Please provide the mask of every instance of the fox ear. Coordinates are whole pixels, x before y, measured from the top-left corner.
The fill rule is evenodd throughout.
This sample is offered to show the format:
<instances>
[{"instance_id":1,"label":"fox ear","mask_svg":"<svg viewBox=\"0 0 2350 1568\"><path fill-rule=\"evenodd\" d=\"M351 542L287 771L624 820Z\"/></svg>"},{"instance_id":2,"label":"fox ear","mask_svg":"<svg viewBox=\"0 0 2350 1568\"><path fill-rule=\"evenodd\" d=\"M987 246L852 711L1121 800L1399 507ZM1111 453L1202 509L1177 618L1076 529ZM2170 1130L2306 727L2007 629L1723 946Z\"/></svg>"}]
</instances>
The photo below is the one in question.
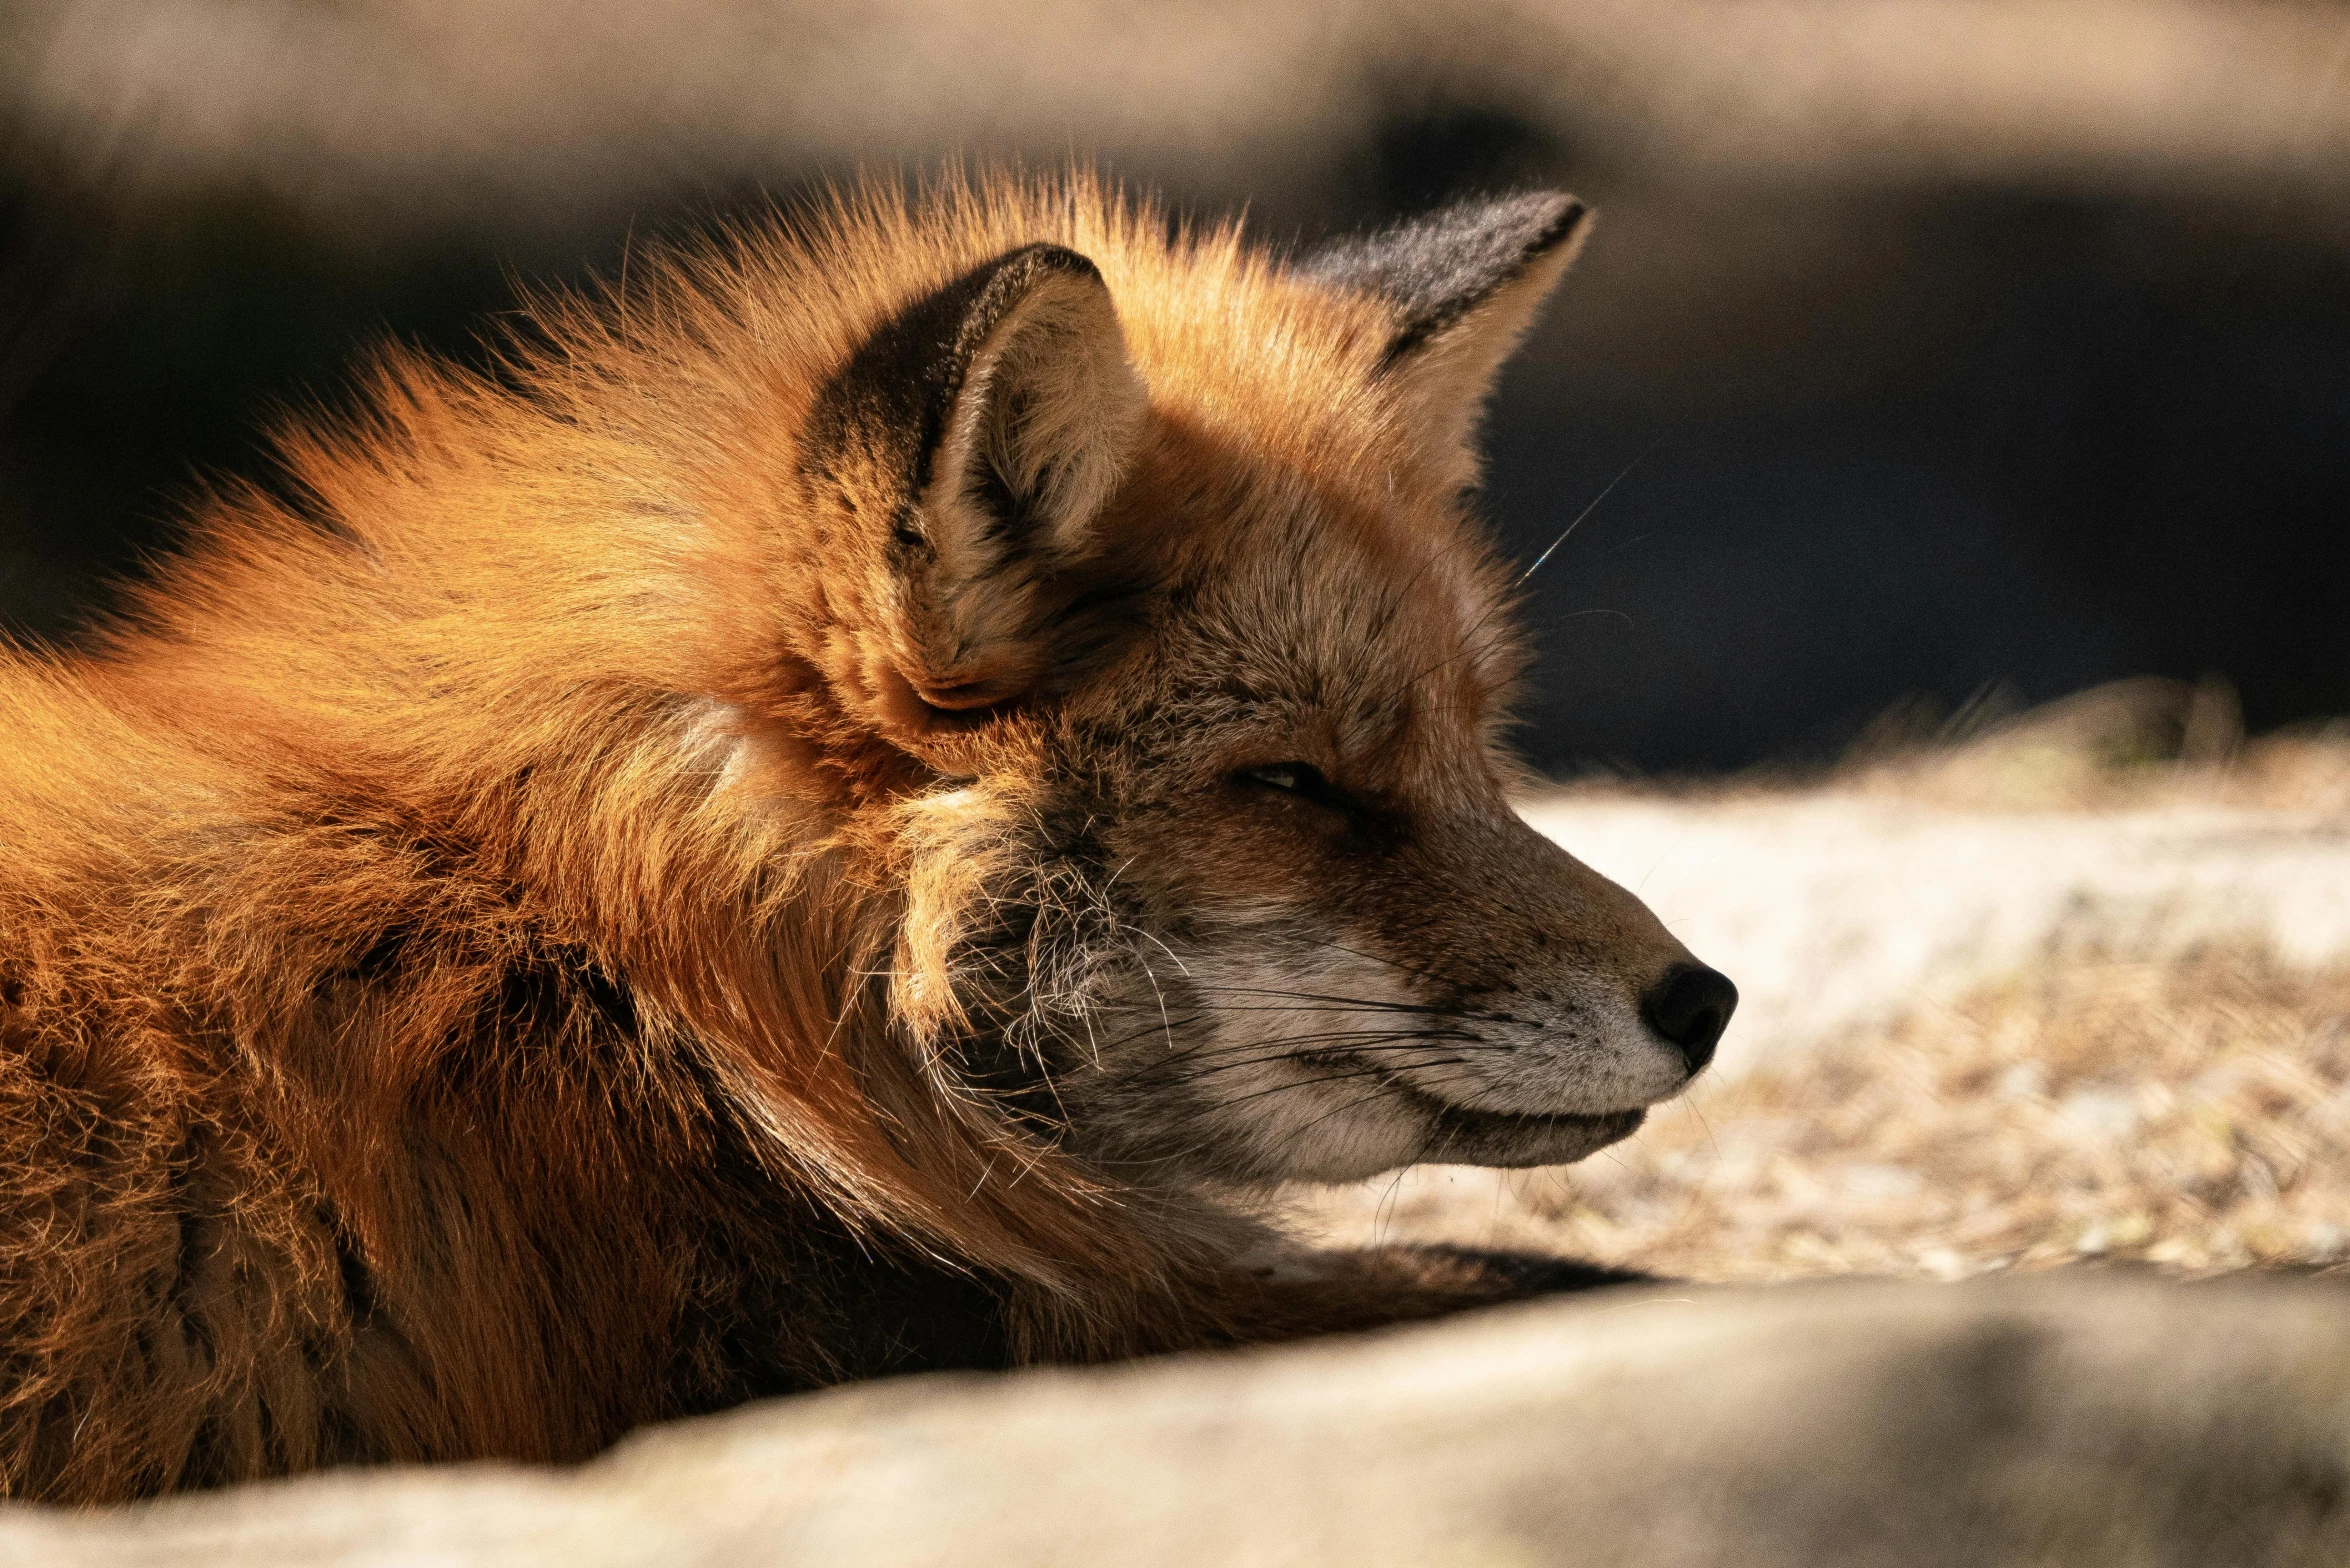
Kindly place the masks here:
<instances>
[{"instance_id":1,"label":"fox ear","mask_svg":"<svg viewBox=\"0 0 2350 1568\"><path fill-rule=\"evenodd\" d=\"M1062 597L1055 583L1088 556L1100 510L1123 476L1141 427L1146 392L1129 363L1112 297L1093 262L1063 247L1038 243L999 256L901 310L865 340L819 395L801 466L854 536L852 549L830 529L820 567L854 648L853 669L832 669L886 736L920 755L951 746L952 733L974 714L1027 693L1053 656L1047 623Z\"/></svg>"},{"instance_id":2,"label":"fox ear","mask_svg":"<svg viewBox=\"0 0 2350 1568\"><path fill-rule=\"evenodd\" d=\"M1463 482L1473 478L1477 459L1469 446L1492 383L1583 242L1590 223L1585 204L1559 192L1536 192L1462 202L1380 232L1334 242L1302 257L1296 270L1310 279L1375 295L1391 307L1395 326L1377 370L1433 442L1433 454Z\"/></svg>"}]
</instances>

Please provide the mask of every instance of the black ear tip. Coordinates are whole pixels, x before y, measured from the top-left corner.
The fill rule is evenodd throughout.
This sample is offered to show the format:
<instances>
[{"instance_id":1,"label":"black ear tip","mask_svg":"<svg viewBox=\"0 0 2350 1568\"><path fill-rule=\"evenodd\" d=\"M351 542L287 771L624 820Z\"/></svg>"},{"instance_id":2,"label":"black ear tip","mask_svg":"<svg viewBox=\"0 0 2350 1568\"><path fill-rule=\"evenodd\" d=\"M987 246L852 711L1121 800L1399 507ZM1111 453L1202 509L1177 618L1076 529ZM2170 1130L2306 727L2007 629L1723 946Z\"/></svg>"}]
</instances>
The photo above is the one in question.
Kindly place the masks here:
<instances>
[{"instance_id":1,"label":"black ear tip","mask_svg":"<svg viewBox=\"0 0 2350 1568\"><path fill-rule=\"evenodd\" d=\"M1097 265L1083 254L1055 243L1036 242L1007 251L965 277L980 282L963 329L973 344L993 328L1011 308L1041 286L1057 279L1106 290L1107 285Z\"/></svg>"},{"instance_id":2,"label":"black ear tip","mask_svg":"<svg viewBox=\"0 0 2350 1568\"><path fill-rule=\"evenodd\" d=\"M1384 362L1391 364L1407 356L1503 288L1525 276L1543 256L1562 250L1585 227L1590 209L1581 200L1557 190L1468 198L1378 232L1339 240L1303 254L1294 265L1300 277L1383 296L1396 307L1399 325Z\"/></svg>"},{"instance_id":3,"label":"black ear tip","mask_svg":"<svg viewBox=\"0 0 2350 1568\"><path fill-rule=\"evenodd\" d=\"M1023 283L1034 283L1044 273L1057 273L1101 282L1100 269L1089 257L1063 246L1048 242L1036 242L1007 252L985 267L997 279L1015 279Z\"/></svg>"},{"instance_id":4,"label":"black ear tip","mask_svg":"<svg viewBox=\"0 0 2350 1568\"><path fill-rule=\"evenodd\" d=\"M1587 203L1565 192L1540 190L1462 200L1422 221L1438 223L1462 233L1486 236L1499 249L1514 253L1523 262L1541 256L1572 238L1584 225L1591 211Z\"/></svg>"},{"instance_id":5,"label":"black ear tip","mask_svg":"<svg viewBox=\"0 0 2350 1568\"><path fill-rule=\"evenodd\" d=\"M1556 192L1535 193L1528 199L1541 204L1548 215L1533 235L1528 248L1528 255L1539 255L1554 249L1577 233L1586 224L1591 210L1587 204L1572 196Z\"/></svg>"}]
</instances>

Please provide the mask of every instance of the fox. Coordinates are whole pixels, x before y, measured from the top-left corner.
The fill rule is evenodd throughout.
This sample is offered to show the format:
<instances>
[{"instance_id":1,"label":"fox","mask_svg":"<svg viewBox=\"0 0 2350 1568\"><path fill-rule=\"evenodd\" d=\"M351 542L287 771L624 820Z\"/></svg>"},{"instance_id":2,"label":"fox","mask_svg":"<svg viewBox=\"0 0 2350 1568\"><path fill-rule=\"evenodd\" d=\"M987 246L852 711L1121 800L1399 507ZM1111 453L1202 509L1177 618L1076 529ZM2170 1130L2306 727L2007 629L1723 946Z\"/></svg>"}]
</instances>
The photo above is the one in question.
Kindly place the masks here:
<instances>
[{"instance_id":1,"label":"fox","mask_svg":"<svg viewBox=\"0 0 2350 1568\"><path fill-rule=\"evenodd\" d=\"M1281 1239L1264 1194L1427 1162L1562 1165L1626 1137L1708 1063L1737 997L1644 907L1521 821L1506 733L1525 658L1509 573L1475 513L1476 427L1495 376L1584 238L1586 207L1551 191L1481 197L1317 247L1281 249L1081 173L867 184L639 255L617 280L541 291L475 367L394 345L366 360L349 407L281 422L274 482L219 479L189 505L186 542L68 649L9 644L0 678L0 1491L86 1505L358 1462L582 1459L639 1425L884 1373L1094 1361L1366 1328L1554 1288L1540 1261L1392 1248L1320 1254Z\"/></svg>"}]
</instances>

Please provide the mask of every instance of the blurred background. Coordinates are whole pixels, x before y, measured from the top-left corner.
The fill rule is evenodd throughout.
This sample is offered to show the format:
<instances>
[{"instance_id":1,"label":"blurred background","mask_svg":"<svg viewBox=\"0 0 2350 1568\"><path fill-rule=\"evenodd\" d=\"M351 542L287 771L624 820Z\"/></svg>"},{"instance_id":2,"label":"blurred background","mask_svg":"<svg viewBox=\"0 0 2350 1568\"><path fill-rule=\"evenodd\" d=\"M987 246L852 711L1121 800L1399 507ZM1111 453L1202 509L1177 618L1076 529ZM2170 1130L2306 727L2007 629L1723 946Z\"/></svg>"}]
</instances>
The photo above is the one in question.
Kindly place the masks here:
<instances>
[{"instance_id":1,"label":"blurred background","mask_svg":"<svg viewBox=\"0 0 2350 1568\"><path fill-rule=\"evenodd\" d=\"M1596 237L1495 401L1488 508L1508 547L1528 558L1621 478L1532 586L1542 660L1523 744L1548 771L1707 772L1838 755L1879 716L2042 701L2125 676L2229 681L2256 731L2350 708L2350 6L2193 0L1336 0L1281 8L1222 0L838 6L783 0L0 0L0 626L55 640L167 537L174 502L203 472L261 466L259 430L274 408L336 399L351 351L388 333L465 355L517 284L616 270L625 239L677 233L865 167L921 169L955 153L1053 166L1076 154L1201 213L1244 206L1262 239L1289 245L1499 186L1557 184L1598 205Z\"/></svg>"}]
</instances>

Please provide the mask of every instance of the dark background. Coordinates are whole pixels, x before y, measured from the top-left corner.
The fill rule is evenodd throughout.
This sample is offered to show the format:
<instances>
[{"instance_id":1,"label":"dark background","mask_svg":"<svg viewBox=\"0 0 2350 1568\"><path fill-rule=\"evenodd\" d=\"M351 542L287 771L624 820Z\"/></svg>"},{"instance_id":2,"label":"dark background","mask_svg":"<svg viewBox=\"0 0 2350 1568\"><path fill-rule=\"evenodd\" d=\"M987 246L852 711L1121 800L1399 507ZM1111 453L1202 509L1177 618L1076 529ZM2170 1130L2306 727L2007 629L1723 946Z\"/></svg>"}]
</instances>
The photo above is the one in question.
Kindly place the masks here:
<instances>
[{"instance_id":1,"label":"dark background","mask_svg":"<svg viewBox=\"0 0 2350 1568\"><path fill-rule=\"evenodd\" d=\"M595 8L528 7L477 37L434 5L153 4L1 10L0 209L0 625L70 642L80 616L167 538L174 502L204 471L257 470L271 410L336 398L352 350L389 332L465 355L517 284L614 269L623 239L683 230L869 164L917 168L955 151L1054 163L1074 150L1206 212L1247 203L1256 232L1282 244L1393 217L1468 191L1537 182L1568 186L1600 206L1597 235L1494 403L1488 509L1509 548L1530 559L1613 481L1621 482L1532 581L1542 657L1524 743L1544 767L1698 771L1829 755L1905 699L1954 708L1989 688L2028 702L2143 673L2232 680L2254 730L2350 710L2350 156L2341 65L2350 15L2331 6L2233 10L2174 5L1908 6L1777 8L1772 32L1720 35L1702 4L1554 18L1530 32L1526 9L1363 5L1303 34L1209 4L1142 38L1102 6L973 8L950 37L923 11L818 24L792 8L705 0L650 30ZM2167 50L2173 68L2105 82L2103 63ZM1762 87L1773 74L1807 84L1793 109Z\"/></svg>"}]
</instances>

